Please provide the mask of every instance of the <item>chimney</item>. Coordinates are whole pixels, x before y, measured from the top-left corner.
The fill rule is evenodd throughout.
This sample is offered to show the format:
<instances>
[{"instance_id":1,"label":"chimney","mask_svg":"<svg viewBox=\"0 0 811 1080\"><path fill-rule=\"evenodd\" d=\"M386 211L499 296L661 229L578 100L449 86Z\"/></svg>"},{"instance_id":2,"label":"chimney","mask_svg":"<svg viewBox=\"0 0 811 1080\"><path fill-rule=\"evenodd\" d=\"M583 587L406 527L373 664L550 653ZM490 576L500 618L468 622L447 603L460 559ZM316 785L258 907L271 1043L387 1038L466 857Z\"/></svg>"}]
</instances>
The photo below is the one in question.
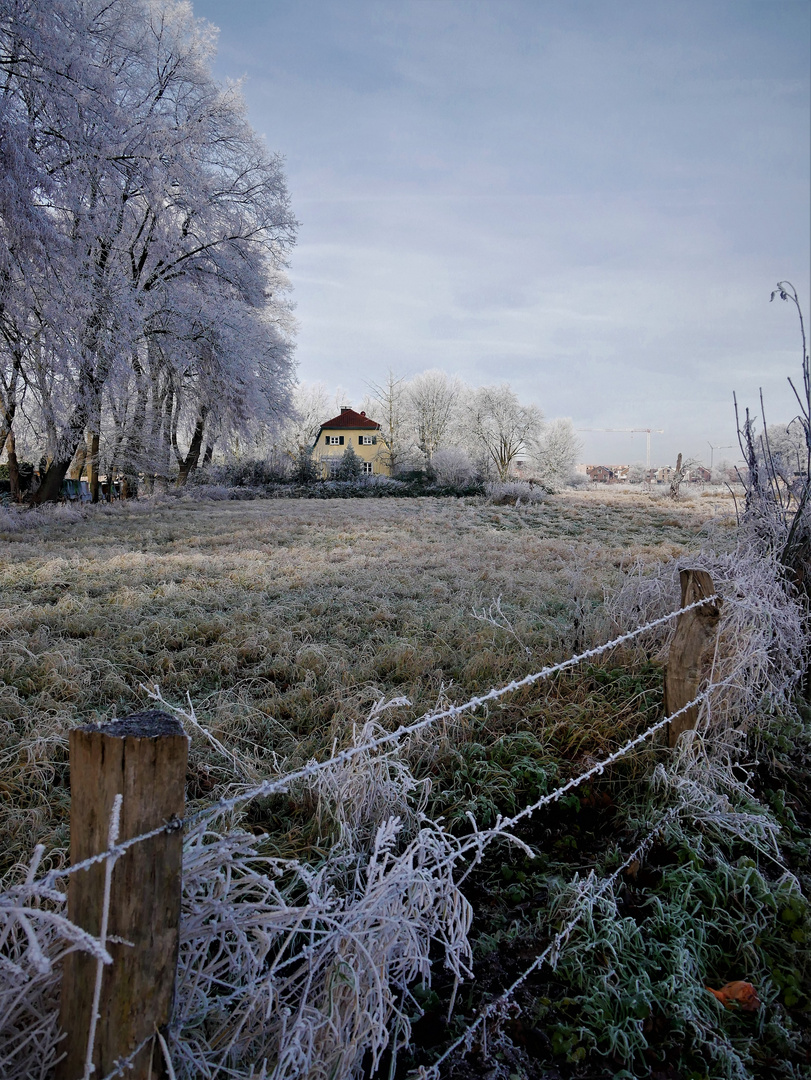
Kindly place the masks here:
<instances>
[{"instance_id":1,"label":"chimney","mask_svg":"<svg viewBox=\"0 0 811 1080\"><path fill-rule=\"evenodd\" d=\"M351 411L351 406L341 406L341 412Z\"/></svg>"}]
</instances>

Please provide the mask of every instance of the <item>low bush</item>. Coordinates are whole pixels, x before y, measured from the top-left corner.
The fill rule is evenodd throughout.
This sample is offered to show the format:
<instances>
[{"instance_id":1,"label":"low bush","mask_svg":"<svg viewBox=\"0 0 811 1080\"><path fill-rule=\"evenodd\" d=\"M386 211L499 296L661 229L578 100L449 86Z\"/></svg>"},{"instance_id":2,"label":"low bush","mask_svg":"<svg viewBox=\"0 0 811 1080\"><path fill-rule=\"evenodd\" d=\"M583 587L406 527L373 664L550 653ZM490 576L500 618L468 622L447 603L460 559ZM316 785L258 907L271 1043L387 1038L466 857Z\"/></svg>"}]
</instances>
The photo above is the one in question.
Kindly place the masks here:
<instances>
[{"instance_id":1,"label":"low bush","mask_svg":"<svg viewBox=\"0 0 811 1080\"><path fill-rule=\"evenodd\" d=\"M542 503L547 496L546 490L541 486L530 481L520 480L512 480L504 482L496 481L486 483L485 488L485 493L489 502L495 505L525 505Z\"/></svg>"}]
</instances>

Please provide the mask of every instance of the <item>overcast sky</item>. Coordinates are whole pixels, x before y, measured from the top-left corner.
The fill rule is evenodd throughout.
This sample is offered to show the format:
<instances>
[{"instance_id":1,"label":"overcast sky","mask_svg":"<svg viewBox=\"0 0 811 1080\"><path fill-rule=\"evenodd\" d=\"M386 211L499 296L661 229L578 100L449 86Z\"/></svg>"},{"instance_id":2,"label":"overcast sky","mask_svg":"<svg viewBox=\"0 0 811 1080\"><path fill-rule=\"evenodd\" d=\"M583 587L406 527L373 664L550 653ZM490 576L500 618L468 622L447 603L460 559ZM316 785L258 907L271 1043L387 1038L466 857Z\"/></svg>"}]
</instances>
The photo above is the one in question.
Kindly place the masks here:
<instances>
[{"instance_id":1,"label":"overcast sky","mask_svg":"<svg viewBox=\"0 0 811 1080\"><path fill-rule=\"evenodd\" d=\"M287 161L287 175L300 231L290 270L297 305L299 378L345 389L347 402L358 407L370 381L436 366L478 385L505 381L550 417L571 416L577 428L664 428L653 440L653 461L665 465L679 451L708 460L710 448L736 442L731 394L753 405L762 385L772 423L795 415L785 377L800 373L799 331L794 311L768 297L778 279L794 281L809 316L811 105L811 4L806 0L394 0L194 0L194 12L221 28L215 71L222 78L243 78L251 123ZM617 463L644 459L644 435L583 434L584 460ZM715 458L737 456L737 449L715 450Z\"/></svg>"}]
</instances>

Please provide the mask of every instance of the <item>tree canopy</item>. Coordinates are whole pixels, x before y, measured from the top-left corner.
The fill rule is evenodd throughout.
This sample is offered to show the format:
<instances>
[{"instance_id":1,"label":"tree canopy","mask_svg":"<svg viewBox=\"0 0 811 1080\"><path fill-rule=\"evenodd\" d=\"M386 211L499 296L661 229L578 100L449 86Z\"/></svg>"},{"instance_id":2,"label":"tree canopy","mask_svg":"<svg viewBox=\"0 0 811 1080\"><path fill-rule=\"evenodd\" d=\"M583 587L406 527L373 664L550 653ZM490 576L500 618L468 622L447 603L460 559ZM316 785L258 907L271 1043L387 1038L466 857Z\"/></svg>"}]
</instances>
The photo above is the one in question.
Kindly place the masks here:
<instances>
[{"instance_id":1,"label":"tree canopy","mask_svg":"<svg viewBox=\"0 0 811 1080\"><path fill-rule=\"evenodd\" d=\"M293 381L292 320L285 269L296 231L280 156L270 153L248 123L238 87L218 85L210 70L215 32L183 2L134 0L8 0L0 17L0 288L0 448L17 440L46 461L38 499L55 498L72 461L86 455L91 484L97 485L100 453L108 471L185 479L206 448L253 425L273 424L289 415Z\"/></svg>"}]
</instances>

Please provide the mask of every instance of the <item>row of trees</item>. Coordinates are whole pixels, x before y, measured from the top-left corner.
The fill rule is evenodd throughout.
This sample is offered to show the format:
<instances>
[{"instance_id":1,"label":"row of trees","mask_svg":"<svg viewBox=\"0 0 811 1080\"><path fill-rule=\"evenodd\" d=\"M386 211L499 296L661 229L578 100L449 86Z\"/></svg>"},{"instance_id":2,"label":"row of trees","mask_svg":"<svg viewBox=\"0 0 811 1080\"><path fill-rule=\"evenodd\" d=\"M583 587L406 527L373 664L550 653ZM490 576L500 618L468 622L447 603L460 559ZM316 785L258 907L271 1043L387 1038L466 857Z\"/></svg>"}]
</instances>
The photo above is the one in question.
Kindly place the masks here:
<instances>
[{"instance_id":1,"label":"row of trees","mask_svg":"<svg viewBox=\"0 0 811 1080\"><path fill-rule=\"evenodd\" d=\"M96 498L100 466L111 474L185 477L215 446L290 418L294 371L285 262L296 235L281 160L269 152L247 122L239 89L217 85L211 73L214 33L185 3L144 0L4 0L0 13L0 450L5 447L13 489L19 453L42 462L37 502L57 497L65 475L86 469Z\"/></svg>"},{"instance_id":2,"label":"row of trees","mask_svg":"<svg viewBox=\"0 0 811 1080\"><path fill-rule=\"evenodd\" d=\"M386 465L396 474L419 468L460 482L476 474L505 480L519 461L525 462L531 474L553 490L570 482L581 447L570 420L546 421L539 407L523 404L509 385L472 387L440 370L427 370L409 380L390 372L383 382L372 385L360 408L381 425L382 447ZM283 434L283 452L294 459L313 445L321 424L338 410L341 392L333 398L322 384L299 386L295 398L298 418L287 425Z\"/></svg>"}]
</instances>

